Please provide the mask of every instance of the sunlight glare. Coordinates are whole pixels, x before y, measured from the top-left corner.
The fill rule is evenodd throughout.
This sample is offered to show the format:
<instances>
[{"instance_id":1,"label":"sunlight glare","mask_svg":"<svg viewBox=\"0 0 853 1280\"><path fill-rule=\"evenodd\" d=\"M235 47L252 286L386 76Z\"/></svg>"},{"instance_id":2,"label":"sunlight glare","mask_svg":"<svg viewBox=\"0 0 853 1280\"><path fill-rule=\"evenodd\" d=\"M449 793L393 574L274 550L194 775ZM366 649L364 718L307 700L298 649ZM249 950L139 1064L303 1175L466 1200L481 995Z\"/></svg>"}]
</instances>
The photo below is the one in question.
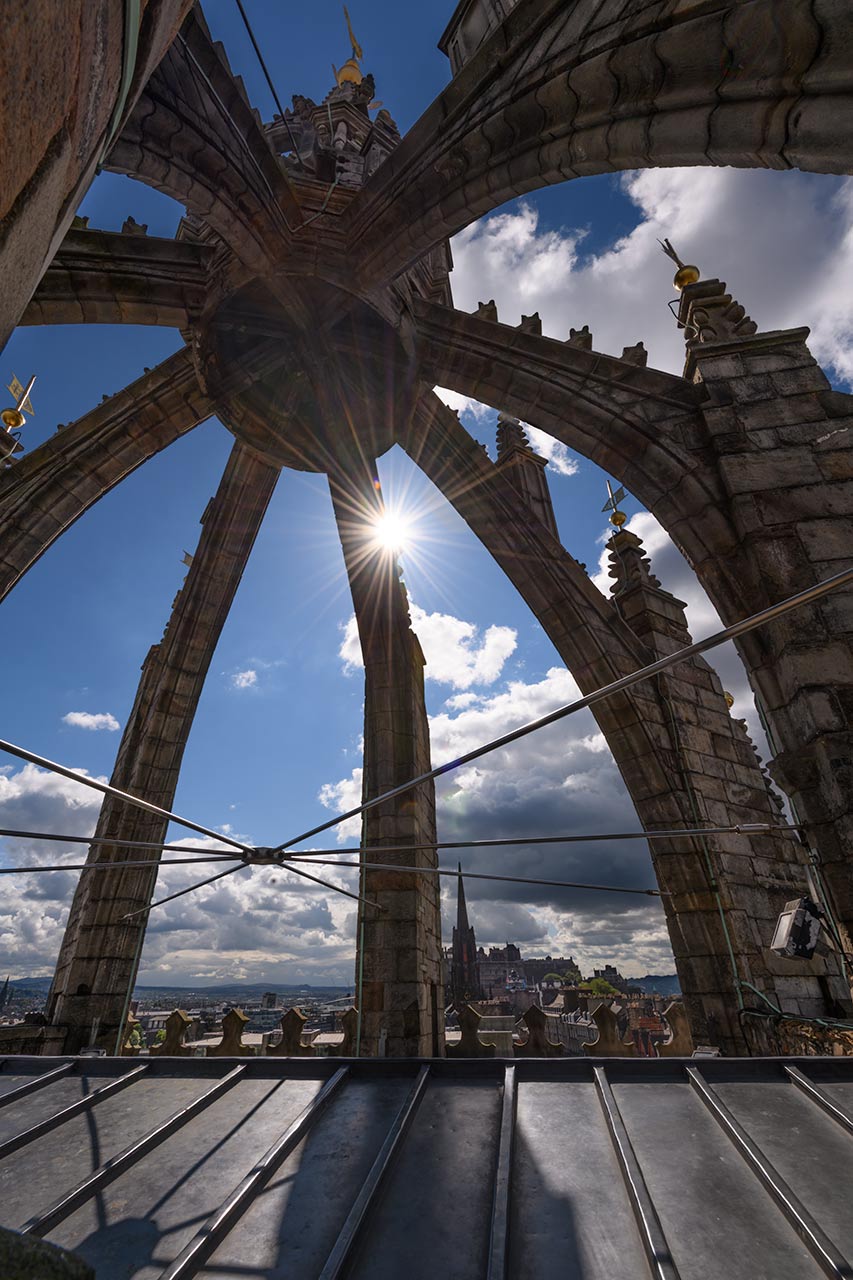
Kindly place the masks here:
<instances>
[{"instance_id":1,"label":"sunlight glare","mask_svg":"<svg viewBox=\"0 0 853 1280\"><path fill-rule=\"evenodd\" d=\"M411 544L411 521L400 512L387 509L374 521L374 535L377 546L392 554L401 554L408 550Z\"/></svg>"}]
</instances>

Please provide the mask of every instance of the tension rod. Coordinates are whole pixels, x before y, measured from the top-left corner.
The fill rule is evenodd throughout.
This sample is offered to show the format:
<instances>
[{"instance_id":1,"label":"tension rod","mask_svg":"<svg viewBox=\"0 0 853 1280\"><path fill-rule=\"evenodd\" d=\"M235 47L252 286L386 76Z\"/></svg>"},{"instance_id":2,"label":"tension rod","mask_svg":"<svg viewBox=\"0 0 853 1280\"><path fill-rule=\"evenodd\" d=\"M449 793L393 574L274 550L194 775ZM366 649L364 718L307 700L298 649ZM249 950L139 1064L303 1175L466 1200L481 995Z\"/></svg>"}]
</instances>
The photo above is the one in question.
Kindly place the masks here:
<instances>
[{"instance_id":1,"label":"tension rod","mask_svg":"<svg viewBox=\"0 0 853 1280\"><path fill-rule=\"evenodd\" d=\"M229 837L186 819L170 811L146 801L38 755L7 741L0 739L0 750L67 778L74 782L118 799L235 848L243 852L248 851L248 846Z\"/></svg>"},{"instance_id":2,"label":"tension rod","mask_svg":"<svg viewBox=\"0 0 853 1280\"><path fill-rule=\"evenodd\" d=\"M463 849L581 843L609 841L674 839L717 834L738 834L797 835L801 828L795 825L755 823L666 830L502 838L465 841L412 843L392 845L299 850L298 857L315 857L326 855L384 854L394 852L416 852L423 849Z\"/></svg>"},{"instance_id":3,"label":"tension rod","mask_svg":"<svg viewBox=\"0 0 853 1280\"><path fill-rule=\"evenodd\" d=\"M401 795L422 784L428 782L575 713L683 662L750 631L805 604L821 598L839 588L853 582L853 568L849 568L813 586L715 633L701 641L695 642L598 689L579 699L497 738L457 758L420 775L365 802L277 846L277 851L287 849Z\"/></svg>"}]
</instances>

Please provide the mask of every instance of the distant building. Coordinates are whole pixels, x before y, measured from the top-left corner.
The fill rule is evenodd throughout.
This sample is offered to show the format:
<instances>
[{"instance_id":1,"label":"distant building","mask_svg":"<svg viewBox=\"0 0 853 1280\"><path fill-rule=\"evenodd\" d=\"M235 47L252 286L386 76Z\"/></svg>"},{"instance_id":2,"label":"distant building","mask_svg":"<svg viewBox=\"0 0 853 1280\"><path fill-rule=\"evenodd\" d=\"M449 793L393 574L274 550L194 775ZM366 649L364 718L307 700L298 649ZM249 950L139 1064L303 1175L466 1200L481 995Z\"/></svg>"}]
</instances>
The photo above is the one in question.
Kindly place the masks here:
<instances>
[{"instance_id":1,"label":"distant building","mask_svg":"<svg viewBox=\"0 0 853 1280\"><path fill-rule=\"evenodd\" d=\"M482 994L478 972L476 939L474 929L469 925L461 867L459 863L457 898L457 921L452 933L450 977L450 993L453 1004L458 1005L467 1001L479 999Z\"/></svg>"},{"instance_id":2,"label":"distant building","mask_svg":"<svg viewBox=\"0 0 853 1280\"><path fill-rule=\"evenodd\" d=\"M265 1009L275 1009L278 1005L278 995L274 992L265 992L262 997L261 1002L261 1007Z\"/></svg>"},{"instance_id":3,"label":"distant building","mask_svg":"<svg viewBox=\"0 0 853 1280\"><path fill-rule=\"evenodd\" d=\"M594 977L602 979L608 982L613 986L620 990L625 989L629 984L628 980L624 978L614 966L609 964L600 969L594 970Z\"/></svg>"}]
</instances>

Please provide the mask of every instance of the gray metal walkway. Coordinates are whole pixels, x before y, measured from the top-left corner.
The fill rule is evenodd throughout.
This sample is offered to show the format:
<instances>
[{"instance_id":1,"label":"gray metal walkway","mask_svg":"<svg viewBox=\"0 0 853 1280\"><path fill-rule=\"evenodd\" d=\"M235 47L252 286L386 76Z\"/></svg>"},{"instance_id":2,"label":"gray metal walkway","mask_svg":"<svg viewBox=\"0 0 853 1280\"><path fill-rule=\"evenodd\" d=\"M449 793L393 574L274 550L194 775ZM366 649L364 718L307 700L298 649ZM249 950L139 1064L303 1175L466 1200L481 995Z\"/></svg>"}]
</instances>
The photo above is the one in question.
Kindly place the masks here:
<instances>
[{"instance_id":1,"label":"gray metal walkway","mask_svg":"<svg viewBox=\"0 0 853 1280\"><path fill-rule=\"evenodd\" d=\"M325 1280L344 1275L366 1280L481 1280L714 1280L807 1280L824 1275L853 1278L853 1059L356 1061L340 1059L86 1059L6 1058L0 1067L0 1222L75 1250L95 1268L98 1280Z\"/></svg>"}]
</instances>

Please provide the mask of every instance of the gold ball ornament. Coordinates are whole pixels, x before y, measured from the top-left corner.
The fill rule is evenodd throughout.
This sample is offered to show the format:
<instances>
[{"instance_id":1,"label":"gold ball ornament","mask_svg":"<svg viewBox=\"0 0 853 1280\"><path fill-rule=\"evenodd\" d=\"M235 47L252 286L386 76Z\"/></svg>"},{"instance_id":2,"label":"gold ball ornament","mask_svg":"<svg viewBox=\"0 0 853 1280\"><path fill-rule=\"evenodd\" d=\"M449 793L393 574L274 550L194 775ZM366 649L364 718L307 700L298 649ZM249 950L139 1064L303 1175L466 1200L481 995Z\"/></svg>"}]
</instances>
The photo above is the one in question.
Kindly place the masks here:
<instances>
[{"instance_id":1,"label":"gold ball ornament","mask_svg":"<svg viewBox=\"0 0 853 1280\"><path fill-rule=\"evenodd\" d=\"M616 510L610 517L610 523L619 529L627 522L627 516L623 512Z\"/></svg>"},{"instance_id":2,"label":"gold ball ornament","mask_svg":"<svg viewBox=\"0 0 853 1280\"><path fill-rule=\"evenodd\" d=\"M673 281L674 287L680 291L686 286L698 282L700 278L700 271L698 267L692 264L684 264L679 267L674 276Z\"/></svg>"},{"instance_id":3,"label":"gold ball ornament","mask_svg":"<svg viewBox=\"0 0 853 1280\"><path fill-rule=\"evenodd\" d=\"M727 707L730 709L734 706L734 699L733 695L729 692L725 690L724 695Z\"/></svg>"},{"instance_id":4,"label":"gold ball ornament","mask_svg":"<svg viewBox=\"0 0 853 1280\"><path fill-rule=\"evenodd\" d=\"M16 408L8 408L0 411L0 420L8 430L12 430L19 429L25 425L25 418L22 412Z\"/></svg>"}]
</instances>

